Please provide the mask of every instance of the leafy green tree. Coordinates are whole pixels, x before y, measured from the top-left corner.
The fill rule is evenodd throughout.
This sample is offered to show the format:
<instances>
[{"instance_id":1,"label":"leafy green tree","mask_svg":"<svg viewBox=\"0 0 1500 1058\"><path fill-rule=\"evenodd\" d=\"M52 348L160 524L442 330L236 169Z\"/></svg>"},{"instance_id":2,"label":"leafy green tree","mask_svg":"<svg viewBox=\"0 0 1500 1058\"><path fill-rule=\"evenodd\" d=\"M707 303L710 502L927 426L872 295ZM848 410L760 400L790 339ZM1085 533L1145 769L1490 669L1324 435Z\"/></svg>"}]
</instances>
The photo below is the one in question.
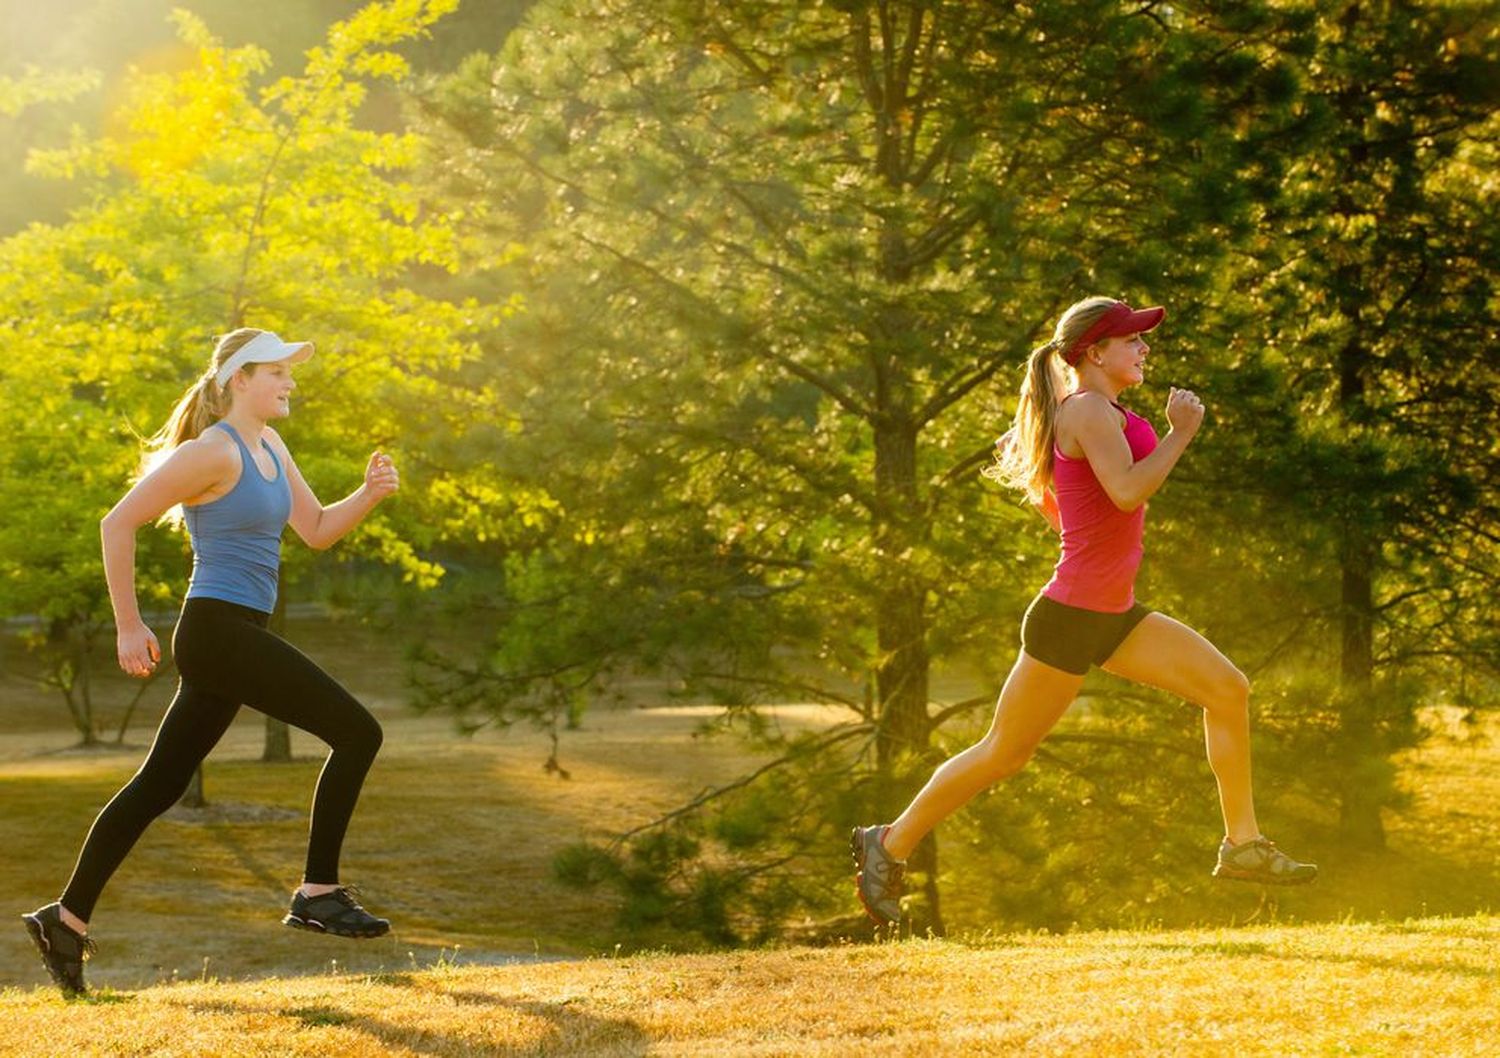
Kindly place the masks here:
<instances>
[{"instance_id":1,"label":"leafy green tree","mask_svg":"<svg viewBox=\"0 0 1500 1058\"><path fill-rule=\"evenodd\" d=\"M138 459L137 437L153 430L205 363L213 334L247 323L318 341L319 353L299 375L298 408L283 430L310 484L324 497L350 488L372 447L420 464L431 441L463 420L465 397L453 384L477 352L469 336L499 309L423 293L424 277L458 270L467 253L450 215L433 208L411 175L422 147L416 134L363 129L355 119L370 80L400 81L409 67L391 46L419 35L454 5L453 0L389 0L333 26L299 74L257 84L270 59L259 47L225 48L190 14L174 16L195 63L175 73L139 73L106 135L31 156L34 170L83 183L89 201L62 225L36 225L0 243L0 332L10 352L0 370L6 445L0 456L0 498L9 514L0 543L0 612L39 615L53 641L69 643L67 679L86 703L92 665L112 653L101 639L110 616L98 556L96 522L122 492ZM339 552L385 565L414 587L431 587L443 570L420 554L453 520L443 490L468 487L462 469L445 477L409 476L403 498L366 522ZM187 567L182 536L147 532L138 555L138 590L160 609L180 596ZM287 588L306 574L315 557L288 548Z\"/></svg>"},{"instance_id":2,"label":"leafy green tree","mask_svg":"<svg viewBox=\"0 0 1500 1058\"><path fill-rule=\"evenodd\" d=\"M1241 439L1205 452L1221 479L1256 505L1257 517L1246 521L1262 553L1278 547L1294 556L1274 577L1298 583L1294 594L1278 590L1281 666L1329 674L1288 691L1301 699L1306 760L1323 754L1327 765L1308 770L1339 809L1340 832L1355 846L1383 846L1381 809L1396 801L1391 753L1420 737L1416 706L1444 698L1443 687L1493 686L1500 660L1491 602L1500 573L1496 468L1492 456L1498 418L1494 366L1479 354L1500 328L1495 291L1500 229L1483 189L1494 154L1500 61L1492 33L1454 7L1340 2L1322 7L1301 77L1299 126L1313 132L1305 150L1269 159L1264 175L1279 191L1258 207L1257 231L1231 271L1220 320L1235 337L1214 381L1228 396L1224 437Z\"/></svg>"},{"instance_id":3,"label":"leafy green tree","mask_svg":"<svg viewBox=\"0 0 1500 1058\"><path fill-rule=\"evenodd\" d=\"M1011 6L933 3L562 4L539 6L494 65L475 61L424 100L449 137L439 155L454 194L494 199L498 240L522 239L531 251L516 275L530 310L514 322L496 390L523 425L497 458L515 479L545 487L556 503L548 545L515 561L495 652L434 685L433 696L506 716L544 701L580 703L627 665L671 670L785 755L730 805L671 817L606 866L586 855L569 862L574 877L612 876L660 921L682 912L719 940L746 929L737 915L815 901L805 868L832 869L830 828L892 813L934 764L934 735L991 700L953 701L933 693L934 660L981 655L991 678L1013 657L1014 618L1044 576L1055 545L1032 514L981 488L976 474L1005 424L1017 367L1068 303L1097 290L1145 299L1209 290L1224 249L1249 231L1251 196L1226 193L1293 124L1294 75L1285 56L1307 27L1245 11L1081 3ZM779 734L753 707L788 695L837 707L843 720L806 735ZM936 841L924 843L928 906L937 918Z\"/></svg>"}]
</instances>

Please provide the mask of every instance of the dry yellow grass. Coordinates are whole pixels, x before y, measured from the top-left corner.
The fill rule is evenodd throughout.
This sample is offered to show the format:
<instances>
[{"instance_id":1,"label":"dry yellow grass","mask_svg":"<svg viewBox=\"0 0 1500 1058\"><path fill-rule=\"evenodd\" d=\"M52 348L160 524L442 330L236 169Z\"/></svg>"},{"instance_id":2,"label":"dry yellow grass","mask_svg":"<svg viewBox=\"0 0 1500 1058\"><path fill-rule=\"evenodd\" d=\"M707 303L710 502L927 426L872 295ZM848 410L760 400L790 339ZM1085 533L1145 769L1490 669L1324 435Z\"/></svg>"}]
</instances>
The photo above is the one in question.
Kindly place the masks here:
<instances>
[{"instance_id":1,"label":"dry yellow grass","mask_svg":"<svg viewBox=\"0 0 1500 1058\"><path fill-rule=\"evenodd\" d=\"M498 968L441 966L421 972L167 985L68 1005L48 990L0 992L0 1052L8 1056L237 1056L680 1055L1110 1055L1479 1055L1496 1053L1500 1010L1493 1000L1500 918L1479 916L1392 923L992 938L972 943L933 941L703 955L654 955Z\"/></svg>"},{"instance_id":2,"label":"dry yellow grass","mask_svg":"<svg viewBox=\"0 0 1500 1058\"><path fill-rule=\"evenodd\" d=\"M0 956L0 998L0 1055L773 1054L1218 1054L1500 1054L1493 1002L1497 918L1497 872L1492 850L1500 839L1500 752L1494 740L1449 731L1401 761L1410 806L1388 816L1392 847L1386 855L1330 860L1317 886L1284 899L1281 915L1310 924L1222 930L1117 932L868 946L494 965L505 954L584 955L610 950L618 938L609 894L571 890L551 878L550 858L563 843L622 830L743 769L749 758L735 744L694 739L695 709L599 710L563 745L572 783L544 774L545 738L521 729L456 741L444 719L411 717L389 693L400 682L378 651L331 650L294 635L316 655L340 661L356 691L378 708L389 732L346 845L346 876L370 884L372 907L396 921L397 937L356 945L282 929L276 917L299 868L320 746L299 734L293 766L259 765L260 717L247 713L211 761L208 792L216 802L280 808L285 816L207 824L165 820L150 830L106 893L94 923L103 950L89 978L106 989L95 1002L62 1005L14 918ZM40 700L0 716L0 885L18 912L55 895L93 813L138 764L150 714L132 734L133 752L61 754L72 738ZM789 722L817 723L813 710L788 709ZM952 914L954 929L982 928L983 920ZM462 944L458 968L433 961Z\"/></svg>"}]
</instances>

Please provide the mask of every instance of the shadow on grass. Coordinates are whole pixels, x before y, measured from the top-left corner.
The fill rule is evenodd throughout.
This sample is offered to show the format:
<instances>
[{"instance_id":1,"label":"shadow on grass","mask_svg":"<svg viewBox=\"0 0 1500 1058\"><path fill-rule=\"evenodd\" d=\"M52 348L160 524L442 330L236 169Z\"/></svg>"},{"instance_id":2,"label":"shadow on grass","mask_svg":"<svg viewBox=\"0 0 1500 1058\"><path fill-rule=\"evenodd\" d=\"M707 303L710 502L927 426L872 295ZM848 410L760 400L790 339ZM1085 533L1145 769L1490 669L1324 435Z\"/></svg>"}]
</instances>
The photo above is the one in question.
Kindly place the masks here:
<instances>
[{"instance_id":1,"label":"shadow on grass","mask_svg":"<svg viewBox=\"0 0 1500 1058\"><path fill-rule=\"evenodd\" d=\"M112 1005L133 1002L136 998L133 994L117 992L111 989L92 989L83 995L69 997L64 1001L71 1005Z\"/></svg>"},{"instance_id":2,"label":"shadow on grass","mask_svg":"<svg viewBox=\"0 0 1500 1058\"><path fill-rule=\"evenodd\" d=\"M481 992L465 991L441 993L459 1004L500 1009L548 1021L551 1031L545 1038L509 1043L485 1043L481 1053L499 1058L544 1053L596 1053L631 1056L648 1054L651 1041L643 1029L630 1019L595 1016L577 1008L571 1000L552 1002L513 1000ZM192 1012L237 1016L270 1014L296 1020L303 1028L338 1027L362 1033L386 1048L436 1056L475 1053L475 1041L461 1037L446 1037L421 1024L406 1025L348 1011L332 1005L313 1005L284 1008L257 1004L193 1001L180 1004ZM387 983L408 984L405 975L390 975L404 979Z\"/></svg>"}]
</instances>

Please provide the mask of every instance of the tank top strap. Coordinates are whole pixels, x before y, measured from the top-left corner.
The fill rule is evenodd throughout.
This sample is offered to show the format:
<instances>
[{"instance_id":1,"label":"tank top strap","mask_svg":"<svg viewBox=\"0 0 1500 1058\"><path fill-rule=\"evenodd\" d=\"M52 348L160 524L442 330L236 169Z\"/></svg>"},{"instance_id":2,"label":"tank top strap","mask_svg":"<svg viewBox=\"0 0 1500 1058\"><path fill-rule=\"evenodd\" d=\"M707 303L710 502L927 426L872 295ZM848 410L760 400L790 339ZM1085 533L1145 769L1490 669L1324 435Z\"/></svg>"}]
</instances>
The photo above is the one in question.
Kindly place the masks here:
<instances>
[{"instance_id":1,"label":"tank top strap","mask_svg":"<svg viewBox=\"0 0 1500 1058\"><path fill-rule=\"evenodd\" d=\"M245 456L249 457L251 454L248 447L235 428L222 419L212 424L214 426L219 427L233 439L237 446Z\"/></svg>"},{"instance_id":2,"label":"tank top strap","mask_svg":"<svg viewBox=\"0 0 1500 1058\"><path fill-rule=\"evenodd\" d=\"M276 471L276 480L280 481L284 479L284 475L282 470L282 466L273 446L266 442L262 441L262 443L271 458Z\"/></svg>"},{"instance_id":3,"label":"tank top strap","mask_svg":"<svg viewBox=\"0 0 1500 1058\"><path fill-rule=\"evenodd\" d=\"M266 480L260 472L249 447L235 428L222 419L212 424L224 429L233 439L239 448L243 457L247 460L246 469L253 469L262 480ZM283 476L281 463L275 452L274 448L262 440L262 445L271 457L276 473L276 480L280 480Z\"/></svg>"}]
</instances>

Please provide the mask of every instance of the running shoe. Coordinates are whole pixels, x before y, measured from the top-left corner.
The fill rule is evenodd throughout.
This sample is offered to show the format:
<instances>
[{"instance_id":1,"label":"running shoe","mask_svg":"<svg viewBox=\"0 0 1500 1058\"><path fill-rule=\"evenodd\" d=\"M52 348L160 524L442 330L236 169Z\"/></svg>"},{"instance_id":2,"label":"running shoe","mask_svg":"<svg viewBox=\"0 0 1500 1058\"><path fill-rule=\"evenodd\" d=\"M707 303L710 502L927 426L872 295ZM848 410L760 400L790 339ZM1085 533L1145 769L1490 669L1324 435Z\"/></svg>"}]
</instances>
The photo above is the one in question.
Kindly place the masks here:
<instances>
[{"instance_id":1,"label":"running shoe","mask_svg":"<svg viewBox=\"0 0 1500 1058\"><path fill-rule=\"evenodd\" d=\"M1226 837L1221 844L1213 874L1214 878L1278 885L1299 885L1313 881L1318 873L1317 865L1297 861L1281 851L1268 839L1261 837L1236 845L1231 844Z\"/></svg>"},{"instance_id":2,"label":"running shoe","mask_svg":"<svg viewBox=\"0 0 1500 1058\"><path fill-rule=\"evenodd\" d=\"M856 882L859 899L870 917L880 924L894 924L900 921L905 863L892 858L884 849L883 840L889 826L854 827L851 836L851 849L857 870Z\"/></svg>"},{"instance_id":3,"label":"running shoe","mask_svg":"<svg viewBox=\"0 0 1500 1058\"><path fill-rule=\"evenodd\" d=\"M36 946L51 977L68 999L83 995L87 990L83 974L83 965L96 951L94 941L86 935L78 933L61 920L61 903L54 902L22 917L29 935Z\"/></svg>"},{"instance_id":4,"label":"running shoe","mask_svg":"<svg viewBox=\"0 0 1500 1058\"><path fill-rule=\"evenodd\" d=\"M342 886L330 892L309 898L299 890L294 893L289 910L282 921L288 927L356 939L379 937L389 932L390 921L370 915L357 901L358 889L353 886Z\"/></svg>"}]
</instances>

